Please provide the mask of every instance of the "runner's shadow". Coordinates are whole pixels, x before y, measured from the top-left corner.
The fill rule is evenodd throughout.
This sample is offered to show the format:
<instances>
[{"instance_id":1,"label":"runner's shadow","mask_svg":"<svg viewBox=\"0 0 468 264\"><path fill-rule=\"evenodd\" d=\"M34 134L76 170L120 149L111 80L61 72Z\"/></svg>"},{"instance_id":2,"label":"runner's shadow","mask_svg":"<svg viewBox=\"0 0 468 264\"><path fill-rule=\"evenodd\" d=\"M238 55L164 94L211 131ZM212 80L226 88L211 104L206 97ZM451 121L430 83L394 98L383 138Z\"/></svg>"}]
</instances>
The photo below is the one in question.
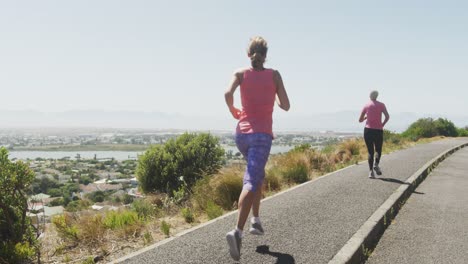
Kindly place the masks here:
<instances>
[{"instance_id":1,"label":"runner's shadow","mask_svg":"<svg viewBox=\"0 0 468 264\"><path fill-rule=\"evenodd\" d=\"M401 181L401 180L390 178L375 178L382 181L395 183L409 185L409 183Z\"/></svg>"},{"instance_id":2,"label":"runner's shadow","mask_svg":"<svg viewBox=\"0 0 468 264\"><path fill-rule=\"evenodd\" d=\"M291 255L278 252L271 252L268 245L262 245L257 247L256 252L260 253L261 254L267 254L277 258L277 260L276 264L295 264L295 260Z\"/></svg>"}]
</instances>

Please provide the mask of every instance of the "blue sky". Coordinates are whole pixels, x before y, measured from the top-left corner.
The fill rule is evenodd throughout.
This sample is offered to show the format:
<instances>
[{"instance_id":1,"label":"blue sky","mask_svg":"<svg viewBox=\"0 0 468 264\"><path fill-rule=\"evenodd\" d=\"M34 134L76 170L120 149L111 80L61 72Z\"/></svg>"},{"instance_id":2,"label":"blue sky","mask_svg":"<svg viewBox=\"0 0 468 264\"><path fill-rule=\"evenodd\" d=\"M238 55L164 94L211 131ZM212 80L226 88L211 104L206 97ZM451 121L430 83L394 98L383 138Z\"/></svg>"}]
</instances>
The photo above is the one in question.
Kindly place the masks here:
<instances>
[{"instance_id":1,"label":"blue sky","mask_svg":"<svg viewBox=\"0 0 468 264\"><path fill-rule=\"evenodd\" d=\"M468 113L468 35L466 31L468 24L468 4L463 1L212 1L83 1L0 1L0 88L2 101L0 110L17 110L26 109L49 112L73 110L152 111L190 115L212 115L229 117L223 95L234 70L248 65L246 47L250 36L260 35L266 38L270 47L266 66L280 70L291 101L290 115L303 115L351 110L358 112L367 100L369 91L375 89L380 91L380 98L387 106L390 113L407 112L447 115L462 115Z\"/></svg>"}]
</instances>

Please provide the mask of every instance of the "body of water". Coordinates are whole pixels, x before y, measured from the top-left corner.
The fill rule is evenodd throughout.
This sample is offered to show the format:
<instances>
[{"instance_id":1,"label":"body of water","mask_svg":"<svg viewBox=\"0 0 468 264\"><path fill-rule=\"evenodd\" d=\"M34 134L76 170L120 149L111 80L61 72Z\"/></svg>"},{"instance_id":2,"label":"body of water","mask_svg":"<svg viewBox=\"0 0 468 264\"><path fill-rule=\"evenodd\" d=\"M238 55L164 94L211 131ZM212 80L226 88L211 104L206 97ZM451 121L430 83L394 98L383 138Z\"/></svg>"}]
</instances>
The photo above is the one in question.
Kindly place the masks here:
<instances>
[{"instance_id":1,"label":"body of water","mask_svg":"<svg viewBox=\"0 0 468 264\"><path fill-rule=\"evenodd\" d=\"M108 159L113 158L117 160L121 160L136 159L138 155L145 153L141 151L13 151L15 150L9 152L9 158L12 159L14 158L23 160L40 158L47 159L59 159L67 157L71 159L77 159L78 156L83 159L92 159L95 157L98 159ZM292 146L280 145L273 145L271 151L272 154L274 154L286 152L293 148ZM238 152L237 147L233 146L223 146L226 151L232 150L233 154Z\"/></svg>"}]
</instances>

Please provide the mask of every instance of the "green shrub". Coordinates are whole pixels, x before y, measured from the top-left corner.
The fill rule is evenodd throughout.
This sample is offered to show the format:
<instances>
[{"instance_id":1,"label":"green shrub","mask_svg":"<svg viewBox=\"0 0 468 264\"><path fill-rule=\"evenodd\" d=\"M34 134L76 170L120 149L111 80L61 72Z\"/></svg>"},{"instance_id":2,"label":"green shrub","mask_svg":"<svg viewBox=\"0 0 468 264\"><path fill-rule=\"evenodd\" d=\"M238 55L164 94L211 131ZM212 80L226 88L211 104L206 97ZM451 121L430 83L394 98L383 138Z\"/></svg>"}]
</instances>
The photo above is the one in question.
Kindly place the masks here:
<instances>
[{"instance_id":1,"label":"green shrub","mask_svg":"<svg viewBox=\"0 0 468 264\"><path fill-rule=\"evenodd\" d=\"M188 196L187 193L187 188L186 184L184 184L180 186L178 190L173 190L172 196L172 200L174 203L179 205L186 200Z\"/></svg>"},{"instance_id":2,"label":"green shrub","mask_svg":"<svg viewBox=\"0 0 468 264\"><path fill-rule=\"evenodd\" d=\"M163 234L167 237L171 236L170 235L170 230L171 226L167 222L163 220L161 223L161 227L160 227Z\"/></svg>"},{"instance_id":3,"label":"green shrub","mask_svg":"<svg viewBox=\"0 0 468 264\"><path fill-rule=\"evenodd\" d=\"M438 118L438 119L434 121L434 125L437 131L437 134L441 136L453 137L457 137L458 136L458 132L457 129L453 123L447 119L443 118Z\"/></svg>"},{"instance_id":4,"label":"green shrub","mask_svg":"<svg viewBox=\"0 0 468 264\"><path fill-rule=\"evenodd\" d=\"M95 191L97 192L90 193L86 195L88 199L89 199L95 203L102 202L106 199L107 195L107 194L102 191Z\"/></svg>"},{"instance_id":5,"label":"green shrub","mask_svg":"<svg viewBox=\"0 0 468 264\"><path fill-rule=\"evenodd\" d=\"M213 190L210 184L211 177L205 176L205 177L197 182L193 188L193 193L192 198L194 203L198 209L205 211L207 206L208 202L213 200L214 198Z\"/></svg>"},{"instance_id":6,"label":"green shrub","mask_svg":"<svg viewBox=\"0 0 468 264\"><path fill-rule=\"evenodd\" d=\"M266 190L266 191L271 192L276 191L281 189L281 182L280 177L276 171L272 169L271 169L266 172L264 183Z\"/></svg>"},{"instance_id":7,"label":"green shrub","mask_svg":"<svg viewBox=\"0 0 468 264\"><path fill-rule=\"evenodd\" d=\"M211 181L210 185L213 190L214 199L213 201L224 209L229 211L235 207L233 206L237 201L239 197L243 187L242 172L233 169L225 171L221 174L216 175Z\"/></svg>"},{"instance_id":8,"label":"green shrub","mask_svg":"<svg viewBox=\"0 0 468 264\"><path fill-rule=\"evenodd\" d=\"M133 202L134 200L133 196L132 196L128 194L124 194L123 197L123 203L125 204L129 204Z\"/></svg>"},{"instance_id":9,"label":"green shrub","mask_svg":"<svg viewBox=\"0 0 468 264\"><path fill-rule=\"evenodd\" d=\"M100 242L104 236L106 231L103 222L103 216L99 214L93 215L86 214L80 216L78 220L78 224L80 241L84 243L89 245L93 245Z\"/></svg>"},{"instance_id":10,"label":"green shrub","mask_svg":"<svg viewBox=\"0 0 468 264\"><path fill-rule=\"evenodd\" d=\"M468 129L464 128L459 128L457 132L458 134L458 136L463 137L468 137Z\"/></svg>"},{"instance_id":11,"label":"green shrub","mask_svg":"<svg viewBox=\"0 0 468 264\"><path fill-rule=\"evenodd\" d=\"M75 212L83 210L91 206L90 202L87 200L77 200L69 202L65 209L69 212ZM65 205L65 200L64 203Z\"/></svg>"},{"instance_id":12,"label":"green shrub","mask_svg":"<svg viewBox=\"0 0 468 264\"><path fill-rule=\"evenodd\" d=\"M356 156L360 154L360 142L356 139L352 139L344 141L343 142L339 144L340 151L341 150L347 152L348 152L352 155L350 156Z\"/></svg>"},{"instance_id":13,"label":"green shrub","mask_svg":"<svg viewBox=\"0 0 468 264\"><path fill-rule=\"evenodd\" d=\"M106 228L115 229L123 228L128 225L139 224L138 215L136 212L127 210L122 210L124 211L111 211L107 212L104 218L103 223Z\"/></svg>"},{"instance_id":14,"label":"green shrub","mask_svg":"<svg viewBox=\"0 0 468 264\"><path fill-rule=\"evenodd\" d=\"M35 256L38 249L34 246L29 244L29 242L20 242L16 244L10 243L6 241L0 241L0 263L30 263L29 260L33 260Z\"/></svg>"},{"instance_id":15,"label":"green shrub","mask_svg":"<svg viewBox=\"0 0 468 264\"><path fill-rule=\"evenodd\" d=\"M295 164L290 164L290 166L286 167L282 170L282 176L285 180L286 181L292 183L301 183L305 182L309 180L307 164L306 165L304 161L299 160L294 163Z\"/></svg>"},{"instance_id":16,"label":"green shrub","mask_svg":"<svg viewBox=\"0 0 468 264\"><path fill-rule=\"evenodd\" d=\"M0 146L0 263L19 263L31 261L38 250L37 245L37 235L31 220L27 215L28 207L28 199L27 194L33 188L33 184L35 177L34 173L27 164L20 161L13 162L9 160L9 154L6 148Z\"/></svg>"},{"instance_id":17,"label":"green shrub","mask_svg":"<svg viewBox=\"0 0 468 264\"><path fill-rule=\"evenodd\" d=\"M194 219L194 215L191 209L187 207L186 208L182 208L181 213L185 221L185 222L190 223L194 222L195 218Z\"/></svg>"},{"instance_id":18,"label":"green shrub","mask_svg":"<svg viewBox=\"0 0 468 264\"><path fill-rule=\"evenodd\" d=\"M50 201L49 205L52 206L60 206L64 205L64 200L61 196L60 198L55 199L51 201Z\"/></svg>"},{"instance_id":19,"label":"green shrub","mask_svg":"<svg viewBox=\"0 0 468 264\"><path fill-rule=\"evenodd\" d=\"M172 196L174 191L178 191L185 183L189 189L200 179L205 175L211 175L217 172L223 164L224 150L219 143L218 138L206 133L196 134L186 133L176 138L168 140L164 145L159 145L151 146L139 159L136 174L143 192L151 192L155 191L164 192ZM179 179L183 176L183 180Z\"/></svg>"},{"instance_id":20,"label":"green shrub","mask_svg":"<svg viewBox=\"0 0 468 264\"><path fill-rule=\"evenodd\" d=\"M428 138L438 136L445 136L454 137L458 136L458 131L454 124L450 121L443 118L439 118L435 120L431 118L422 118L411 124L407 130L402 133L403 136L411 139L415 141L421 138Z\"/></svg>"},{"instance_id":21,"label":"green shrub","mask_svg":"<svg viewBox=\"0 0 468 264\"><path fill-rule=\"evenodd\" d=\"M304 152L311 149L311 145L307 143L305 144L301 144L296 146L288 152Z\"/></svg>"},{"instance_id":22,"label":"green shrub","mask_svg":"<svg viewBox=\"0 0 468 264\"><path fill-rule=\"evenodd\" d=\"M63 215L56 216L52 218L52 222L56 228L57 232L61 238L70 242L74 242L79 241L78 231L78 227L75 225L74 221L71 216L67 214L63 214Z\"/></svg>"},{"instance_id":23,"label":"green shrub","mask_svg":"<svg viewBox=\"0 0 468 264\"><path fill-rule=\"evenodd\" d=\"M138 218L142 220L146 220L155 215L156 214L156 210L154 206L148 201L143 199L139 199L132 202L132 209L138 214Z\"/></svg>"},{"instance_id":24,"label":"green shrub","mask_svg":"<svg viewBox=\"0 0 468 264\"><path fill-rule=\"evenodd\" d=\"M145 233L143 236L145 246L146 245L150 244L153 240L153 238L151 234L152 233L146 232Z\"/></svg>"},{"instance_id":25,"label":"green shrub","mask_svg":"<svg viewBox=\"0 0 468 264\"><path fill-rule=\"evenodd\" d=\"M212 201L209 201L207 204L206 208L206 212L210 220L218 217L222 215L223 213L223 209Z\"/></svg>"},{"instance_id":26,"label":"green shrub","mask_svg":"<svg viewBox=\"0 0 468 264\"><path fill-rule=\"evenodd\" d=\"M82 262L82 264L95 264L94 258L92 257L88 257L87 259Z\"/></svg>"}]
</instances>

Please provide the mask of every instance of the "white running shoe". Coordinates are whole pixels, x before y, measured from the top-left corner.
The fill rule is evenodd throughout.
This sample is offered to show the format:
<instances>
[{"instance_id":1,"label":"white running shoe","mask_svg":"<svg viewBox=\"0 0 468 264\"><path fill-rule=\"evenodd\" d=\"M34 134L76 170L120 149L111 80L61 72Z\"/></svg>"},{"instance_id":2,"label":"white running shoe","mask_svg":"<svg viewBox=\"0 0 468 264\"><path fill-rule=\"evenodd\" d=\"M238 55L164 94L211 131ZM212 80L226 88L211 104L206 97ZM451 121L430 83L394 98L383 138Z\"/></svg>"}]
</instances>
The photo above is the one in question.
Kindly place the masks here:
<instances>
[{"instance_id":1,"label":"white running shoe","mask_svg":"<svg viewBox=\"0 0 468 264\"><path fill-rule=\"evenodd\" d=\"M374 171L373 170L369 172L369 176L368 177L372 179L375 179Z\"/></svg>"},{"instance_id":2,"label":"white running shoe","mask_svg":"<svg viewBox=\"0 0 468 264\"><path fill-rule=\"evenodd\" d=\"M235 261L239 261L240 259L241 241L242 239L239 232L236 230L232 230L226 234L226 238L228 243L230 255Z\"/></svg>"}]
</instances>

